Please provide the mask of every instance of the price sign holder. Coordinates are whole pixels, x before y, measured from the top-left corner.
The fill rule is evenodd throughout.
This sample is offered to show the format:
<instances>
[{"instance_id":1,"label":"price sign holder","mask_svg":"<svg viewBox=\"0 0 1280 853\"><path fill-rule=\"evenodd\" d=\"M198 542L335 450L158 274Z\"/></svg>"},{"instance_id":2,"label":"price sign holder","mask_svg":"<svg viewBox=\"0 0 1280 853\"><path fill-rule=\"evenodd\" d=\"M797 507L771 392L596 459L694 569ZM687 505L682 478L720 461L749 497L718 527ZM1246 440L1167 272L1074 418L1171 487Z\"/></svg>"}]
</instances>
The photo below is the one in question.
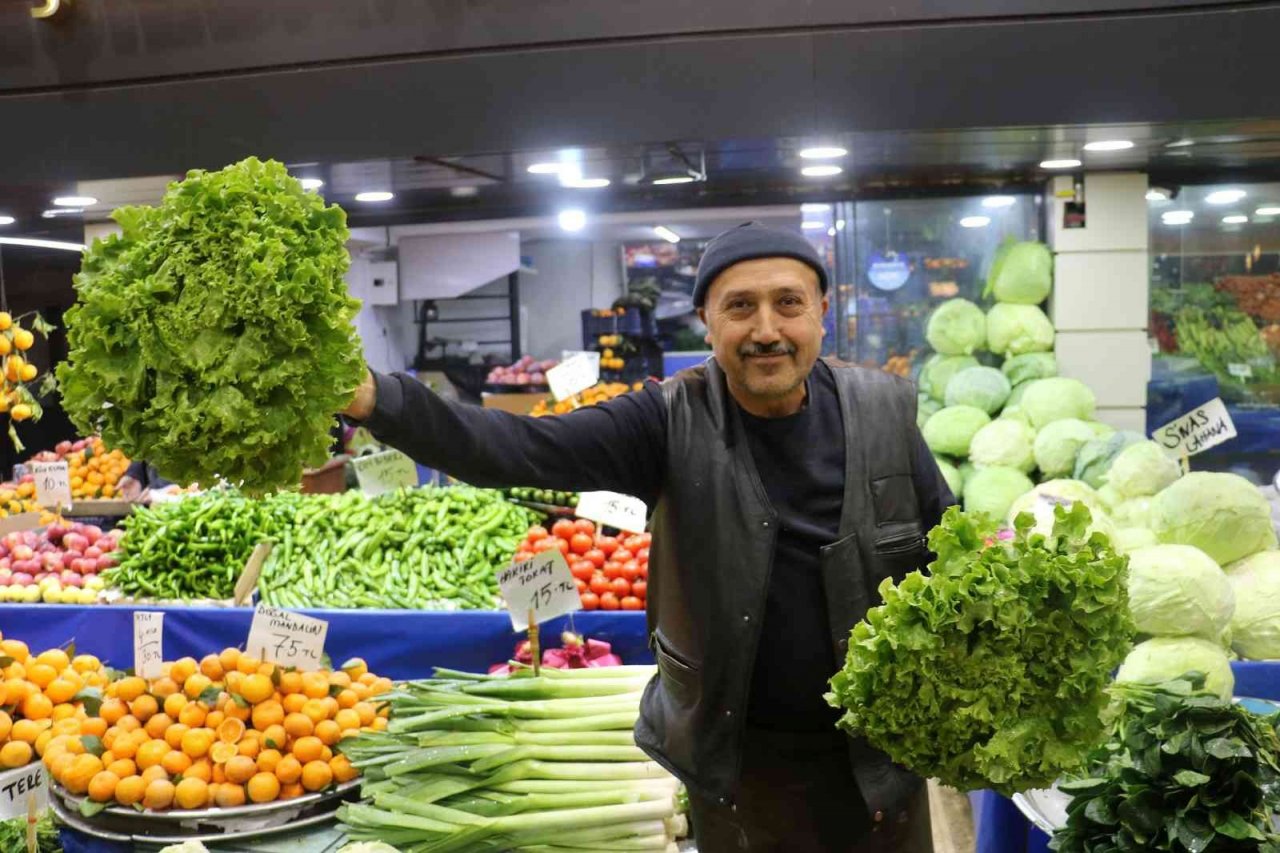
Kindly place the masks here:
<instances>
[{"instance_id":1,"label":"price sign holder","mask_svg":"<svg viewBox=\"0 0 1280 853\"><path fill-rule=\"evenodd\" d=\"M311 671L321 668L325 640L328 627L327 621L277 608L259 604L254 613L246 648L251 653L257 652L262 661L289 666L293 666L302 671Z\"/></svg>"},{"instance_id":2,"label":"price sign holder","mask_svg":"<svg viewBox=\"0 0 1280 853\"><path fill-rule=\"evenodd\" d=\"M37 503L49 510L59 512L72 505L72 497L69 479L69 470L67 461L39 462L34 461L30 463L35 482Z\"/></svg>"},{"instance_id":3,"label":"price sign holder","mask_svg":"<svg viewBox=\"0 0 1280 853\"><path fill-rule=\"evenodd\" d=\"M1152 439L1171 455L1179 459L1184 472L1190 470L1189 457L1205 451L1236 437L1237 433L1229 413L1221 398L1215 398L1150 433Z\"/></svg>"},{"instance_id":4,"label":"price sign holder","mask_svg":"<svg viewBox=\"0 0 1280 853\"><path fill-rule=\"evenodd\" d=\"M631 533L639 533L644 531L647 521L647 508L644 502L635 497L606 491L581 492L575 513L578 517L586 519Z\"/></svg>"},{"instance_id":5,"label":"price sign holder","mask_svg":"<svg viewBox=\"0 0 1280 853\"><path fill-rule=\"evenodd\" d=\"M41 762L37 761L22 767L0 773L0 819L27 818L37 810L42 810L48 806L47 770Z\"/></svg>"},{"instance_id":6,"label":"price sign holder","mask_svg":"<svg viewBox=\"0 0 1280 853\"><path fill-rule=\"evenodd\" d=\"M273 543L268 541L259 543L252 552L234 588L234 602L236 606L242 606L252 593L260 577L264 565L273 547Z\"/></svg>"},{"instance_id":7,"label":"price sign holder","mask_svg":"<svg viewBox=\"0 0 1280 853\"><path fill-rule=\"evenodd\" d=\"M515 632L525 631L532 625L581 609L581 602L573 576L563 556L557 548L536 555L530 559L498 570L496 574L500 591L507 605Z\"/></svg>"},{"instance_id":8,"label":"price sign holder","mask_svg":"<svg viewBox=\"0 0 1280 853\"><path fill-rule=\"evenodd\" d=\"M164 613L159 611L134 611L134 668L137 675L145 679L159 678L162 673L163 653L163 627Z\"/></svg>"},{"instance_id":9,"label":"price sign holder","mask_svg":"<svg viewBox=\"0 0 1280 853\"><path fill-rule=\"evenodd\" d=\"M600 363L600 354L595 352L578 352L546 372L546 379L553 395L557 401L570 397L599 383Z\"/></svg>"},{"instance_id":10,"label":"price sign holder","mask_svg":"<svg viewBox=\"0 0 1280 853\"><path fill-rule=\"evenodd\" d=\"M375 496L407 487L414 488L418 486L418 473L416 465L410 457L396 450L388 450L383 452L352 458L352 464L362 491L367 495Z\"/></svg>"}]
</instances>

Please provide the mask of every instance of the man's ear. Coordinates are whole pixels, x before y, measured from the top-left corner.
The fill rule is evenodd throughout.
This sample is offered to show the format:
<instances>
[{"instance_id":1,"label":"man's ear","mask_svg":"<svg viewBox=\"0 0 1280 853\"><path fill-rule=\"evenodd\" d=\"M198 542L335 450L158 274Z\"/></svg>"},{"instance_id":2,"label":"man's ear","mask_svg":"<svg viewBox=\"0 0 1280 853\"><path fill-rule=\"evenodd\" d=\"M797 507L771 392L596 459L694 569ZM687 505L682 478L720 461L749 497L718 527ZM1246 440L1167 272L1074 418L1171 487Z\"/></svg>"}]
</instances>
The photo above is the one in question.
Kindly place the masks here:
<instances>
[{"instance_id":1,"label":"man's ear","mask_svg":"<svg viewBox=\"0 0 1280 853\"><path fill-rule=\"evenodd\" d=\"M830 300L829 296L824 294L821 300L821 317L826 318L830 305ZM827 332L825 323L822 323L822 334L824 338Z\"/></svg>"},{"instance_id":2,"label":"man's ear","mask_svg":"<svg viewBox=\"0 0 1280 853\"><path fill-rule=\"evenodd\" d=\"M704 337L704 342L711 346L712 342L712 337L710 333L707 315L705 308L697 308L697 315L699 319L708 330L707 334Z\"/></svg>"}]
</instances>

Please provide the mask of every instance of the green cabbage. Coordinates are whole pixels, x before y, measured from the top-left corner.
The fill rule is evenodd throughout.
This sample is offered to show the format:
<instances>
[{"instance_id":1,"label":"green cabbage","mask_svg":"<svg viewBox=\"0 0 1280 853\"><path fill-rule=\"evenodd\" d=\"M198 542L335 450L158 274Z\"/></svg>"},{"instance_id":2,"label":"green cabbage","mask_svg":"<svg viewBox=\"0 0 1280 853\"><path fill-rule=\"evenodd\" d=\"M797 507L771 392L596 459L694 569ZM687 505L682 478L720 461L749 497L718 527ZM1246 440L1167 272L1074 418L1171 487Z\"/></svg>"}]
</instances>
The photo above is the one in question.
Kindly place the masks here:
<instances>
[{"instance_id":1,"label":"green cabbage","mask_svg":"<svg viewBox=\"0 0 1280 853\"><path fill-rule=\"evenodd\" d=\"M1018 515L1025 512L1031 514L1035 520L1034 531L1048 535L1052 527L1055 507L1061 505L1069 506L1079 502L1090 511L1090 532L1100 532L1109 537L1114 536L1115 528L1103 502L1096 491L1083 482L1067 479L1047 481L1033 487L1013 501L1005 513L1008 524L1013 525Z\"/></svg>"},{"instance_id":2,"label":"green cabbage","mask_svg":"<svg viewBox=\"0 0 1280 853\"><path fill-rule=\"evenodd\" d=\"M1234 677L1226 651L1218 643L1197 637L1153 637L1135 647L1125 659L1116 676L1117 682L1142 683L1159 683L1174 679L1188 672L1197 671L1206 675L1206 689L1226 699L1231 698L1234 690Z\"/></svg>"},{"instance_id":3,"label":"green cabbage","mask_svg":"<svg viewBox=\"0 0 1280 853\"><path fill-rule=\"evenodd\" d=\"M1074 471L1076 459L1082 446L1095 438L1095 433L1089 423L1074 417L1051 422L1043 427L1035 436L1034 449L1035 463L1044 476L1052 478L1070 477Z\"/></svg>"},{"instance_id":4,"label":"green cabbage","mask_svg":"<svg viewBox=\"0 0 1280 853\"><path fill-rule=\"evenodd\" d=\"M1267 550L1232 564L1225 571L1235 593L1236 607L1230 625L1232 647L1242 657L1263 660L1280 660L1280 551Z\"/></svg>"},{"instance_id":5,"label":"green cabbage","mask_svg":"<svg viewBox=\"0 0 1280 853\"><path fill-rule=\"evenodd\" d=\"M959 464L958 469L962 480L962 484L966 487L972 477L978 469L972 462L964 461Z\"/></svg>"},{"instance_id":6,"label":"green cabbage","mask_svg":"<svg viewBox=\"0 0 1280 853\"><path fill-rule=\"evenodd\" d=\"M952 464L948 461L940 457L935 456L935 461L952 494L959 500L963 492L963 479L959 470Z\"/></svg>"},{"instance_id":7,"label":"green cabbage","mask_svg":"<svg viewBox=\"0 0 1280 853\"><path fill-rule=\"evenodd\" d=\"M1149 528L1152 498L1144 496L1126 500L1115 504L1112 508L1112 515L1116 522L1123 526Z\"/></svg>"},{"instance_id":8,"label":"green cabbage","mask_svg":"<svg viewBox=\"0 0 1280 853\"><path fill-rule=\"evenodd\" d=\"M1118 431L1106 436L1101 436L1083 445L1077 457L1074 475L1075 479L1084 481L1094 488L1099 488L1104 484L1106 474L1116 456L1130 444L1146 440L1141 434L1127 431Z\"/></svg>"},{"instance_id":9,"label":"green cabbage","mask_svg":"<svg viewBox=\"0 0 1280 853\"><path fill-rule=\"evenodd\" d=\"M1009 356L1029 353L1050 351L1054 348L1055 331L1050 321L1041 309L1035 306L1002 303L993 306L987 315L987 344L992 352Z\"/></svg>"},{"instance_id":10,"label":"green cabbage","mask_svg":"<svg viewBox=\"0 0 1280 853\"><path fill-rule=\"evenodd\" d=\"M917 426L922 429L929 418L943 407L941 403L931 398L924 394L920 394L918 398L917 411Z\"/></svg>"},{"instance_id":11,"label":"green cabbage","mask_svg":"<svg viewBox=\"0 0 1280 853\"><path fill-rule=\"evenodd\" d=\"M1106 483L1113 487L1122 499L1154 495L1174 482L1182 474L1178 462L1167 454L1159 445L1151 441L1143 441L1126 446L1115 458L1106 475Z\"/></svg>"},{"instance_id":12,"label":"green cabbage","mask_svg":"<svg viewBox=\"0 0 1280 853\"><path fill-rule=\"evenodd\" d=\"M1005 360L1001 367L1002 372L1007 376L1012 384L1016 386L1037 379L1050 378L1058 375L1056 356L1051 352L1033 352L1013 356Z\"/></svg>"},{"instance_id":13,"label":"green cabbage","mask_svg":"<svg viewBox=\"0 0 1280 853\"><path fill-rule=\"evenodd\" d=\"M1139 549L1159 544L1154 534L1150 529L1143 527L1125 527L1117 530L1113 539L1116 550L1121 553L1129 554Z\"/></svg>"},{"instance_id":14,"label":"green cabbage","mask_svg":"<svg viewBox=\"0 0 1280 853\"><path fill-rule=\"evenodd\" d=\"M1221 568L1200 549L1183 545L1157 545L1133 551L1130 555L1129 595L1131 615L1139 632L1159 636L1198 636L1215 641L1230 623L1235 604L1232 588Z\"/></svg>"},{"instance_id":15,"label":"green cabbage","mask_svg":"<svg viewBox=\"0 0 1280 853\"><path fill-rule=\"evenodd\" d=\"M1038 242L1020 242L1003 246L998 253L989 277L987 290L998 302L1028 305L1038 305L1047 299L1051 289L1053 273L1053 258L1048 246Z\"/></svg>"},{"instance_id":16,"label":"green cabbage","mask_svg":"<svg viewBox=\"0 0 1280 853\"><path fill-rule=\"evenodd\" d=\"M1035 436L1030 427L1017 419L997 419L984 426L974 435L970 444L969 455L972 462L979 467L1011 467L1028 474L1036 466L1032 449Z\"/></svg>"},{"instance_id":17,"label":"green cabbage","mask_svg":"<svg viewBox=\"0 0 1280 853\"><path fill-rule=\"evenodd\" d=\"M977 469L965 483L964 498L964 506L967 513L982 513L997 521L1005 518L1011 505L1019 497L1032 489L1034 484L1023 472L1014 468L1000 467L986 467Z\"/></svg>"},{"instance_id":18,"label":"green cabbage","mask_svg":"<svg viewBox=\"0 0 1280 853\"><path fill-rule=\"evenodd\" d=\"M327 460L335 414L349 403L365 372L360 343L351 324L360 303L349 297L343 277L349 264L344 211L301 187L280 163L249 159L215 172L191 171L184 180L170 185L159 207L124 207L112 213L123 232L93 243L76 278L77 304L66 313L69 357L57 370L65 410L82 434L101 434L108 445L156 466L161 474L175 482L213 485L223 478L254 494L300 484L304 467L318 467Z\"/></svg>"},{"instance_id":19,"label":"green cabbage","mask_svg":"<svg viewBox=\"0 0 1280 853\"><path fill-rule=\"evenodd\" d=\"M1032 425L1038 430L1055 421L1071 418L1087 421L1093 418L1096 406L1096 399L1091 389L1079 380L1060 377L1031 381L1018 403L1030 418Z\"/></svg>"},{"instance_id":20,"label":"green cabbage","mask_svg":"<svg viewBox=\"0 0 1280 853\"><path fill-rule=\"evenodd\" d=\"M1007 378L998 369L982 366L965 368L955 374L946 386L945 399L947 407L964 405L977 407L992 415L1000 411L1011 392L1011 387Z\"/></svg>"},{"instance_id":21,"label":"green cabbage","mask_svg":"<svg viewBox=\"0 0 1280 853\"><path fill-rule=\"evenodd\" d=\"M968 455L970 443L977 431L991 421L986 411L970 406L945 407L928 419L922 431L923 436L928 446L934 453L959 457Z\"/></svg>"},{"instance_id":22,"label":"green cabbage","mask_svg":"<svg viewBox=\"0 0 1280 853\"><path fill-rule=\"evenodd\" d=\"M1151 526L1161 542L1192 545L1201 549L1219 564L1224 565L1260 551L1277 547L1277 541L1270 514L1270 505L1259 489L1243 477L1229 473L1192 472L1179 479L1156 496L1151 505Z\"/></svg>"},{"instance_id":23,"label":"green cabbage","mask_svg":"<svg viewBox=\"0 0 1280 853\"><path fill-rule=\"evenodd\" d=\"M931 347L938 353L946 355L970 355L986 346L986 319L981 309L970 301L960 298L954 298L941 303L930 316L926 329L926 338Z\"/></svg>"},{"instance_id":24,"label":"green cabbage","mask_svg":"<svg viewBox=\"0 0 1280 853\"><path fill-rule=\"evenodd\" d=\"M939 402L945 401L947 386L954 375L967 368L978 366L978 360L970 356L950 356L935 354L928 359L922 367L919 379L919 390Z\"/></svg>"}]
</instances>

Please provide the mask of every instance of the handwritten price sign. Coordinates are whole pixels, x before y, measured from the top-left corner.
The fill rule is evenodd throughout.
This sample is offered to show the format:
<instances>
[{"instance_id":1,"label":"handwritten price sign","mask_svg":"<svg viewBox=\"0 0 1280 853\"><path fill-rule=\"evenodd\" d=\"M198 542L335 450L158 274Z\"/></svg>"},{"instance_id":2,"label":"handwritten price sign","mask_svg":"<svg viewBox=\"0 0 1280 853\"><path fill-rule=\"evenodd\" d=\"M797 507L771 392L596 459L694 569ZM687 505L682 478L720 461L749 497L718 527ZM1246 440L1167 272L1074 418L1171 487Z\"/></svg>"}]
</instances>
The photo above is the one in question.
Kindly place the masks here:
<instances>
[{"instance_id":1,"label":"handwritten price sign","mask_svg":"<svg viewBox=\"0 0 1280 853\"><path fill-rule=\"evenodd\" d=\"M1152 438L1172 456L1192 456L1231 439L1237 435L1233 422L1221 398L1215 398L1187 414L1159 428L1152 434Z\"/></svg>"},{"instance_id":2,"label":"handwritten price sign","mask_svg":"<svg viewBox=\"0 0 1280 853\"><path fill-rule=\"evenodd\" d=\"M600 354L595 352L580 352L566 359L546 372L546 379L554 397L559 401L592 387L599 382L600 362Z\"/></svg>"},{"instance_id":3,"label":"handwritten price sign","mask_svg":"<svg viewBox=\"0 0 1280 853\"><path fill-rule=\"evenodd\" d=\"M134 611L134 667L136 675L148 679L159 678L162 673L163 651L163 626L164 612Z\"/></svg>"},{"instance_id":4,"label":"handwritten price sign","mask_svg":"<svg viewBox=\"0 0 1280 853\"><path fill-rule=\"evenodd\" d=\"M35 482L37 503L46 508L52 509L71 506L72 497L69 479L68 463L62 460L54 462L31 462L31 469Z\"/></svg>"},{"instance_id":5,"label":"handwritten price sign","mask_svg":"<svg viewBox=\"0 0 1280 853\"><path fill-rule=\"evenodd\" d=\"M44 766L37 762L13 770L0 773L0 819L27 817L29 797L35 796L37 812L41 812L48 806L48 789Z\"/></svg>"},{"instance_id":6,"label":"handwritten price sign","mask_svg":"<svg viewBox=\"0 0 1280 853\"><path fill-rule=\"evenodd\" d=\"M647 516L647 508L644 502L635 497L606 491L581 493L575 514L580 517L632 533L644 532Z\"/></svg>"},{"instance_id":7,"label":"handwritten price sign","mask_svg":"<svg viewBox=\"0 0 1280 853\"><path fill-rule=\"evenodd\" d=\"M537 624L561 615L579 610L581 602L573 576L563 556L558 549L551 549L522 562L497 571L497 582L510 614L514 631L523 631L530 627L529 615L531 611Z\"/></svg>"},{"instance_id":8,"label":"handwritten price sign","mask_svg":"<svg viewBox=\"0 0 1280 853\"><path fill-rule=\"evenodd\" d=\"M397 450L389 450L384 452L353 458L352 463L362 491L367 495L375 496L404 487L412 488L418 486L418 472L415 464L411 458Z\"/></svg>"},{"instance_id":9,"label":"handwritten price sign","mask_svg":"<svg viewBox=\"0 0 1280 853\"><path fill-rule=\"evenodd\" d=\"M245 651L253 655L260 655L264 661L293 667L305 671L318 670L321 666L328 623L324 620L260 604L255 610Z\"/></svg>"}]
</instances>

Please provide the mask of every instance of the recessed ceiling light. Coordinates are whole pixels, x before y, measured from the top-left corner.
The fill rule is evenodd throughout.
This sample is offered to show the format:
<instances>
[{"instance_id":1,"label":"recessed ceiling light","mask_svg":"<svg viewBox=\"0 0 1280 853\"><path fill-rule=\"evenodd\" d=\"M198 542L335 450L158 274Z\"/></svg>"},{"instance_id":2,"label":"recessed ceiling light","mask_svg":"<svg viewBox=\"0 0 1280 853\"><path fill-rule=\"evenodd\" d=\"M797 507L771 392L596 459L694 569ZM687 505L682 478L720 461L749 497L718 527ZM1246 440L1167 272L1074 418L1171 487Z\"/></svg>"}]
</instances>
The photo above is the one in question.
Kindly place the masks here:
<instances>
[{"instance_id":1,"label":"recessed ceiling light","mask_svg":"<svg viewBox=\"0 0 1280 853\"><path fill-rule=\"evenodd\" d=\"M1016 203L1016 198L1012 196L1002 195L985 197L981 202L982 207L992 209L1009 207Z\"/></svg>"},{"instance_id":2,"label":"recessed ceiling light","mask_svg":"<svg viewBox=\"0 0 1280 853\"><path fill-rule=\"evenodd\" d=\"M829 177L838 175L843 172L843 168L835 165L817 165L805 167L801 170L803 176L816 178L821 177Z\"/></svg>"},{"instance_id":3,"label":"recessed ceiling light","mask_svg":"<svg viewBox=\"0 0 1280 853\"><path fill-rule=\"evenodd\" d=\"M1248 222L1248 217L1245 215L1235 214L1223 217L1222 222L1225 224L1243 224Z\"/></svg>"},{"instance_id":4,"label":"recessed ceiling light","mask_svg":"<svg viewBox=\"0 0 1280 853\"><path fill-rule=\"evenodd\" d=\"M989 217L985 216L968 216L959 220L959 226L966 228L976 228L985 227L989 225L991 221Z\"/></svg>"},{"instance_id":5,"label":"recessed ceiling light","mask_svg":"<svg viewBox=\"0 0 1280 853\"><path fill-rule=\"evenodd\" d=\"M563 178L561 182L562 186L570 188L602 188L610 185L610 180L605 178L589 178L574 177L570 178Z\"/></svg>"},{"instance_id":6,"label":"recessed ceiling light","mask_svg":"<svg viewBox=\"0 0 1280 853\"><path fill-rule=\"evenodd\" d=\"M62 196L53 199L53 204L60 207L77 207L81 208L93 205L97 203L99 199L88 196Z\"/></svg>"},{"instance_id":7,"label":"recessed ceiling light","mask_svg":"<svg viewBox=\"0 0 1280 853\"><path fill-rule=\"evenodd\" d=\"M301 178L300 181L301 186L306 190L317 190L324 186L324 181L317 178L308 177L306 178Z\"/></svg>"},{"instance_id":8,"label":"recessed ceiling light","mask_svg":"<svg viewBox=\"0 0 1280 853\"><path fill-rule=\"evenodd\" d=\"M359 202L384 202L394 199L394 194L388 191L366 191L357 194L354 199Z\"/></svg>"},{"instance_id":9,"label":"recessed ceiling light","mask_svg":"<svg viewBox=\"0 0 1280 853\"><path fill-rule=\"evenodd\" d=\"M1191 146L1195 144L1194 140L1184 138L1169 143L1165 146L1168 148L1178 148Z\"/></svg>"},{"instance_id":10,"label":"recessed ceiling light","mask_svg":"<svg viewBox=\"0 0 1280 853\"><path fill-rule=\"evenodd\" d=\"M804 213L825 213L831 211L831 205L823 203L805 203L800 206L801 211Z\"/></svg>"},{"instance_id":11,"label":"recessed ceiling light","mask_svg":"<svg viewBox=\"0 0 1280 853\"><path fill-rule=\"evenodd\" d=\"M1083 146L1085 151L1098 152L1118 151L1134 148L1134 144L1131 140L1115 139L1113 140L1101 140L1087 143Z\"/></svg>"},{"instance_id":12,"label":"recessed ceiling light","mask_svg":"<svg viewBox=\"0 0 1280 853\"><path fill-rule=\"evenodd\" d=\"M17 221L14 217L6 215L0 215L0 226L5 226L13 224Z\"/></svg>"},{"instance_id":13,"label":"recessed ceiling light","mask_svg":"<svg viewBox=\"0 0 1280 853\"><path fill-rule=\"evenodd\" d=\"M672 229L660 225L654 227L653 230L659 237L671 243L679 243L681 239Z\"/></svg>"},{"instance_id":14,"label":"recessed ceiling light","mask_svg":"<svg viewBox=\"0 0 1280 853\"><path fill-rule=\"evenodd\" d=\"M1156 188L1153 188L1148 190L1145 195L1145 199L1152 202L1159 201L1166 201L1170 199L1170 195L1168 191Z\"/></svg>"},{"instance_id":15,"label":"recessed ceiling light","mask_svg":"<svg viewBox=\"0 0 1280 853\"><path fill-rule=\"evenodd\" d=\"M1067 159L1054 159L1044 160L1039 164L1040 168L1049 170L1060 169L1071 169L1080 167L1083 163L1077 159L1065 158Z\"/></svg>"},{"instance_id":16,"label":"recessed ceiling light","mask_svg":"<svg viewBox=\"0 0 1280 853\"><path fill-rule=\"evenodd\" d=\"M652 179L651 184L661 186L686 184L694 182L695 178L690 175L672 175Z\"/></svg>"},{"instance_id":17,"label":"recessed ceiling light","mask_svg":"<svg viewBox=\"0 0 1280 853\"><path fill-rule=\"evenodd\" d=\"M1162 214L1162 221L1168 225L1180 225L1189 224L1194 217L1194 212L1189 210L1176 210L1172 211L1168 211Z\"/></svg>"},{"instance_id":18,"label":"recessed ceiling light","mask_svg":"<svg viewBox=\"0 0 1280 853\"><path fill-rule=\"evenodd\" d=\"M563 164L556 162L539 162L531 165L526 169L529 174L541 175L558 174L561 170Z\"/></svg>"},{"instance_id":19,"label":"recessed ceiling light","mask_svg":"<svg viewBox=\"0 0 1280 853\"><path fill-rule=\"evenodd\" d=\"M576 209L568 209L560 212L558 216L558 224L561 229L568 232L577 232L582 230L586 224L586 215L584 211Z\"/></svg>"},{"instance_id":20,"label":"recessed ceiling light","mask_svg":"<svg viewBox=\"0 0 1280 853\"><path fill-rule=\"evenodd\" d=\"M1255 214L1259 216L1275 216L1280 215L1280 206L1267 206L1256 209Z\"/></svg>"},{"instance_id":21,"label":"recessed ceiling light","mask_svg":"<svg viewBox=\"0 0 1280 853\"><path fill-rule=\"evenodd\" d=\"M1236 203L1247 196L1246 191L1235 189L1228 190L1221 190L1212 192L1206 196L1205 201L1210 204L1217 205L1223 205Z\"/></svg>"},{"instance_id":22,"label":"recessed ceiling light","mask_svg":"<svg viewBox=\"0 0 1280 853\"><path fill-rule=\"evenodd\" d=\"M86 247L82 244L67 242L36 239L11 237L0 237L0 245L12 245L39 248L45 248L61 250L83 252Z\"/></svg>"},{"instance_id":23,"label":"recessed ceiling light","mask_svg":"<svg viewBox=\"0 0 1280 853\"><path fill-rule=\"evenodd\" d=\"M807 230L822 230L828 227L826 223L822 221L812 220L807 220L802 222L801 228Z\"/></svg>"},{"instance_id":24,"label":"recessed ceiling light","mask_svg":"<svg viewBox=\"0 0 1280 853\"><path fill-rule=\"evenodd\" d=\"M836 146L815 146L801 149L798 155L804 159L834 159L846 156L848 154L848 150L842 147Z\"/></svg>"}]
</instances>

